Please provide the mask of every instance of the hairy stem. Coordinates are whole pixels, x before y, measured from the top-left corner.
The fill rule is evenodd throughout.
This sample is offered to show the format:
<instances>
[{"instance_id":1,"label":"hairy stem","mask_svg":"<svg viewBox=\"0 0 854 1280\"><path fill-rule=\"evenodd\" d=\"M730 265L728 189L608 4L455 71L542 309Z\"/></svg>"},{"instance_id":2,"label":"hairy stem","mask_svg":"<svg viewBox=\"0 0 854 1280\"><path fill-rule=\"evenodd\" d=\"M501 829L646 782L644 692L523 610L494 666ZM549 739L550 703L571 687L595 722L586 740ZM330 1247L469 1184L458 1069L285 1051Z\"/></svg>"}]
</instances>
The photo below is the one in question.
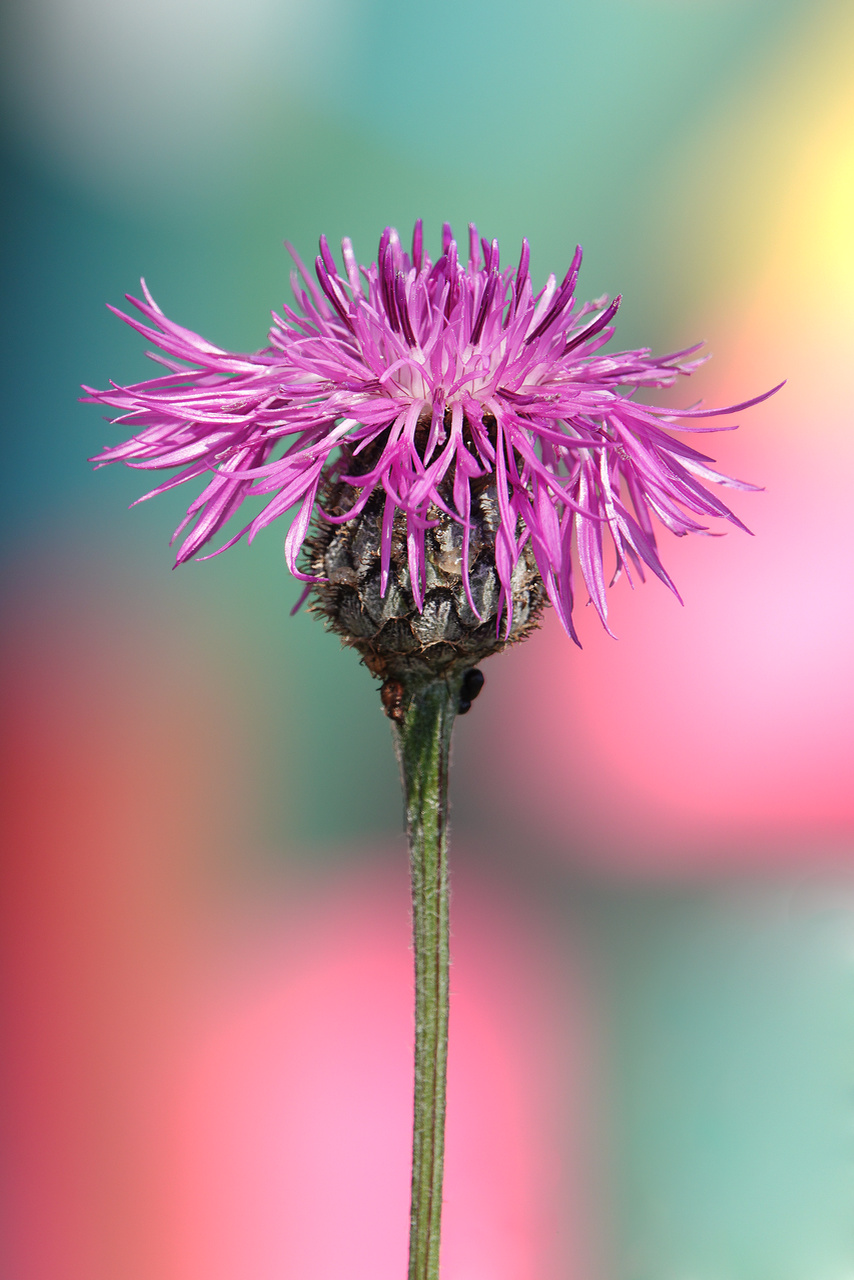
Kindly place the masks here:
<instances>
[{"instance_id":1,"label":"hairy stem","mask_svg":"<svg viewBox=\"0 0 854 1280\"><path fill-rule=\"evenodd\" d=\"M404 719L395 729L396 747L401 769L411 864L415 974L415 1071L409 1280L438 1280L443 1173L449 992L449 898L447 852L448 779L450 738L459 703L459 678L420 683L408 691L411 695Z\"/></svg>"}]
</instances>

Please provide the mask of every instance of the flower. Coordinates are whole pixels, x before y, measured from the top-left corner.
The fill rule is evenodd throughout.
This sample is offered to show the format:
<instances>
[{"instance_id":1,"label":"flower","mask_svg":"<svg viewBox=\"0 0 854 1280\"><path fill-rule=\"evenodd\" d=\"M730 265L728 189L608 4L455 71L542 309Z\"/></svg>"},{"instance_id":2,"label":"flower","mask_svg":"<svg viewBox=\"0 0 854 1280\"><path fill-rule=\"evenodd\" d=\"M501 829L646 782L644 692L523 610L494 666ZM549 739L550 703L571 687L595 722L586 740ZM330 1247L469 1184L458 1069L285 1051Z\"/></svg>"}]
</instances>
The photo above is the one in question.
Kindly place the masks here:
<instances>
[{"instance_id":1,"label":"flower","mask_svg":"<svg viewBox=\"0 0 854 1280\"><path fill-rule=\"evenodd\" d=\"M443 228L442 253L435 263L425 254L420 219L407 254L392 227L382 232L376 263L360 268L348 239L342 240L343 274L322 236L314 281L292 248L294 305L274 314L267 347L251 355L229 353L166 318L143 284L145 301L127 298L149 323L117 313L159 350L148 353L169 372L152 380L102 391L86 387L87 399L120 410L115 422L132 431L130 438L93 459L99 466L119 461L144 470L175 471L145 499L200 477L208 481L174 534L184 536L175 563L197 556L251 495L269 496L266 506L213 555L297 508L284 543L289 570L309 584L324 581L300 557L314 516L333 524L357 520L370 502L380 524L380 594L388 592L394 524L404 518L408 581L416 609L423 609L429 529L450 518L461 529L461 574L468 604L480 619L470 588L472 493L488 479L495 493L494 567L501 587L496 616L512 629L514 572L523 556L535 565L545 592L572 638L574 555L592 602L607 627L604 539L609 538L617 554L613 577L647 568L676 591L657 554L653 517L677 535L706 532L710 517L745 526L702 481L751 489L710 469L710 459L674 437L671 430L715 430L683 423L748 408L774 392L728 408L681 411L644 405L631 398L640 387L666 387L699 367L698 346L659 358L644 349L605 354L621 299L575 303L580 246L560 284L553 275L536 295L531 282L527 240L516 267L500 267L498 241L485 242L470 225L468 261L463 263L449 225ZM325 511L322 501L332 485L349 487L350 501Z\"/></svg>"}]
</instances>

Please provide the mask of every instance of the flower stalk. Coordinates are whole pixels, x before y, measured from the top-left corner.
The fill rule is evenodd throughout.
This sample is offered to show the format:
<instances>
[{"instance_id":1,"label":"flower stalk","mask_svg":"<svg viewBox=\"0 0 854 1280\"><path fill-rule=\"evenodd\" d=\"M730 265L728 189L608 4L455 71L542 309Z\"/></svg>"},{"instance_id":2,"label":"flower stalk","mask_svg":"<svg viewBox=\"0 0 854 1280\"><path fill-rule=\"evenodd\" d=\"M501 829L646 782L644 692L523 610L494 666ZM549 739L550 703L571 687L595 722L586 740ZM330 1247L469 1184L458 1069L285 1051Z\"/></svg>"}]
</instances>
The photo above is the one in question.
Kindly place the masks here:
<instances>
[{"instance_id":1,"label":"flower stalk","mask_svg":"<svg viewBox=\"0 0 854 1280\"><path fill-rule=\"evenodd\" d=\"M448 785L450 740L460 700L461 673L422 682L410 690L406 712L393 728L403 787L411 866L415 984L415 1055L413 1144L409 1263L408 1280L437 1280L439 1270L446 1094L449 994Z\"/></svg>"}]
</instances>

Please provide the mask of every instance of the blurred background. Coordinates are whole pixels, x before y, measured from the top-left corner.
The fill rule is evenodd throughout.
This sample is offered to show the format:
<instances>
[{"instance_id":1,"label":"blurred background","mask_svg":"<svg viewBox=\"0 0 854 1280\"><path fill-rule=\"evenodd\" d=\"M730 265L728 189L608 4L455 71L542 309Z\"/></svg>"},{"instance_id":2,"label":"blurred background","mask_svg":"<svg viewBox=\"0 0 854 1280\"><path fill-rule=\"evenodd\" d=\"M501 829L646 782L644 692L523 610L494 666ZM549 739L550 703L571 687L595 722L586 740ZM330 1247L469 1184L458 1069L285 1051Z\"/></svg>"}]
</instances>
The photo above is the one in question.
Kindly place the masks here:
<instances>
[{"instance_id":1,"label":"blurred background","mask_svg":"<svg viewBox=\"0 0 854 1280\"><path fill-rule=\"evenodd\" d=\"M4 351L4 892L6 1221L3 1274L14 1280L391 1280L405 1271L412 1026L406 859L390 733L369 675L309 614L288 615L298 593L282 562L283 526L212 561L172 572L168 538L188 501L183 490L127 511L146 481L128 469L94 473L85 459L119 437L77 388L155 375L140 340L105 310L144 277L168 315L226 348L262 347L270 310L289 298L286 237L309 259L321 230L372 260L381 228L423 218L433 252L445 218L461 233L471 219L511 257L527 234L535 279L564 270L577 240L585 246L582 294L624 293L617 343L673 350L705 337L714 358L671 403L740 401L788 377L784 392L744 416L740 432L705 439L723 469L766 487L734 501L755 536L662 541L685 608L658 583L612 592L614 641L582 607L579 652L550 617L531 643L486 665L486 691L456 733L453 791L454 951L444 1274L448 1280L844 1280L854 1277L854 865L850 347L854 336L854 12L848 0L459 0L203 0L10 0L3 13Z\"/></svg>"}]
</instances>

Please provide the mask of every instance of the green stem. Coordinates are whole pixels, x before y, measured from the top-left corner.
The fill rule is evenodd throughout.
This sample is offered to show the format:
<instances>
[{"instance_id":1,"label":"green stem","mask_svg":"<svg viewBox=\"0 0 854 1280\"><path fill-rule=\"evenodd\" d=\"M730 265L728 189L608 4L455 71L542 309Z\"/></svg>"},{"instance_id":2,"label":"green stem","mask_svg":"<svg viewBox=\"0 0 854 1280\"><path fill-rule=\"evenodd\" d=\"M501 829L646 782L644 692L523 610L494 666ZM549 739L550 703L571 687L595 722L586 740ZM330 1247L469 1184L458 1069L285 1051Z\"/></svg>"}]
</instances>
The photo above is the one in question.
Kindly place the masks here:
<instances>
[{"instance_id":1,"label":"green stem","mask_svg":"<svg viewBox=\"0 0 854 1280\"><path fill-rule=\"evenodd\" d=\"M459 678L419 684L408 691L411 695L403 722L396 726L395 738L403 785L411 864L415 969L415 1071L409 1280L438 1280L443 1172L449 992L449 900L447 847L448 778L450 738L459 703Z\"/></svg>"}]
</instances>

